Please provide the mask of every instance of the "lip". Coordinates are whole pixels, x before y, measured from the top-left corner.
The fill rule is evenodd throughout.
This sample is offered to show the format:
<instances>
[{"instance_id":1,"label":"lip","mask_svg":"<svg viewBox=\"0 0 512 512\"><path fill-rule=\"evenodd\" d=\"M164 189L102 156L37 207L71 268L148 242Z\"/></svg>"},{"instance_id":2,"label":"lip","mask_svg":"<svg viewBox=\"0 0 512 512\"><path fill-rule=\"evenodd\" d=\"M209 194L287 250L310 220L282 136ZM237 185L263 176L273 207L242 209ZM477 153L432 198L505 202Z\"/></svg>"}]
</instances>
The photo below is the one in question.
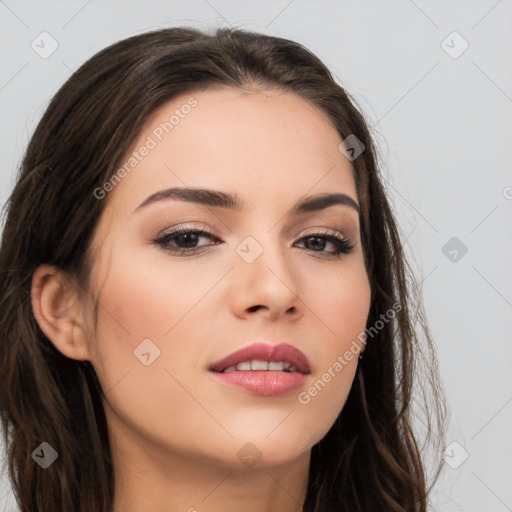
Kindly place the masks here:
<instances>
[{"instance_id":1,"label":"lip","mask_svg":"<svg viewBox=\"0 0 512 512\"><path fill-rule=\"evenodd\" d=\"M307 374L311 373L311 367L308 359L305 354L288 343L270 344L259 342L238 350L232 353L226 357L214 363L210 367L210 371L221 372L230 367L242 362L252 360L260 360L272 362L278 362L282 361L287 362L297 367L298 371L303 374Z\"/></svg>"},{"instance_id":2,"label":"lip","mask_svg":"<svg viewBox=\"0 0 512 512\"><path fill-rule=\"evenodd\" d=\"M229 386L241 389L254 394L264 396L277 396L289 393L304 386L311 371L311 365L304 353L287 343L271 344L259 342L236 351L224 358L210 365L209 369L213 376ZM296 367L297 371L290 372L271 370L263 370L233 371L222 373L225 369L250 360L261 360L271 362L287 362Z\"/></svg>"}]
</instances>

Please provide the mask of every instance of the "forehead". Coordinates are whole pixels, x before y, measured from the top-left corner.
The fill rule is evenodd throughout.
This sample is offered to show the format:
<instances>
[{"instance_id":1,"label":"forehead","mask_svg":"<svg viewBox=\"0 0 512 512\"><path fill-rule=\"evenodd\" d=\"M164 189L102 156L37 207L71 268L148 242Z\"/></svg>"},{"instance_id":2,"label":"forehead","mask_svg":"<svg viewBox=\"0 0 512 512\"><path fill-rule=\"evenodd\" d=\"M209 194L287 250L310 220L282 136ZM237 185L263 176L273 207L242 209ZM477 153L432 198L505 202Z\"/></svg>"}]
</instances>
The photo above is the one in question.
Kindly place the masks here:
<instances>
[{"instance_id":1,"label":"forehead","mask_svg":"<svg viewBox=\"0 0 512 512\"><path fill-rule=\"evenodd\" d=\"M352 166L338 149L341 137L325 114L295 93L276 90L244 91L232 89L199 91L184 94L162 105L149 116L122 162L120 168L124 167L123 177L109 193L108 202L133 210L150 194L167 187L184 186L236 191L241 198L265 200L268 205L286 202L288 195L294 203L300 194L342 191L356 198Z\"/></svg>"}]
</instances>

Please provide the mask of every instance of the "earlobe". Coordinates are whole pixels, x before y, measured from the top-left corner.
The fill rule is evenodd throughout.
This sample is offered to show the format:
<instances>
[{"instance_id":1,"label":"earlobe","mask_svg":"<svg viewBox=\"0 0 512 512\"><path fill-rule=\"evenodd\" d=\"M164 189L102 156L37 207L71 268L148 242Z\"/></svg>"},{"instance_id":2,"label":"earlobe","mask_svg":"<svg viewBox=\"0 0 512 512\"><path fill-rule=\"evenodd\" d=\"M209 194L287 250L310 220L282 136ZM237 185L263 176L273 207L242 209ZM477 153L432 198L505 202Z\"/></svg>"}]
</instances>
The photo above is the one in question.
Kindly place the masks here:
<instances>
[{"instance_id":1,"label":"earlobe","mask_svg":"<svg viewBox=\"0 0 512 512\"><path fill-rule=\"evenodd\" d=\"M31 297L32 307L36 321L45 335L62 354L72 359L81 360L90 360L90 353L84 321L84 316L76 287L68 275L60 269L52 265L42 264L35 270L32 278Z\"/></svg>"}]
</instances>

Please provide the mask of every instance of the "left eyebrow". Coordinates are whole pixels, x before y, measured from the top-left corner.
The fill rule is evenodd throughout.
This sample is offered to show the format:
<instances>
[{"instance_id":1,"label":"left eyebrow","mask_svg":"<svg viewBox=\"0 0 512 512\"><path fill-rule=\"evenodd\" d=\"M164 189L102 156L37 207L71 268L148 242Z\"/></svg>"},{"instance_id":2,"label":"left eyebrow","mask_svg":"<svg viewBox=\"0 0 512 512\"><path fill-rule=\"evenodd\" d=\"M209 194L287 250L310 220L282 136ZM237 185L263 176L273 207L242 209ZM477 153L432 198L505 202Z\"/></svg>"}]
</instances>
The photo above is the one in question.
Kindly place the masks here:
<instances>
[{"instance_id":1,"label":"left eyebrow","mask_svg":"<svg viewBox=\"0 0 512 512\"><path fill-rule=\"evenodd\" d=\"M231 194L219 191L195 188L170 188L153 193L149 196L136 208L135 212L139 211L149 205L165 199L173 199L201 204L213 207L229 209L236 211L240 211L243 207L243 203L237 194ZM354 199L347 195L342 193L337 193L333 194L320 194L300 200L289 210L288 215L296 215L309 212L319 211L334 205L340 205L347 206L353 209L358 213L360 212L359 206Z\"/></svg>"}]
</instances>

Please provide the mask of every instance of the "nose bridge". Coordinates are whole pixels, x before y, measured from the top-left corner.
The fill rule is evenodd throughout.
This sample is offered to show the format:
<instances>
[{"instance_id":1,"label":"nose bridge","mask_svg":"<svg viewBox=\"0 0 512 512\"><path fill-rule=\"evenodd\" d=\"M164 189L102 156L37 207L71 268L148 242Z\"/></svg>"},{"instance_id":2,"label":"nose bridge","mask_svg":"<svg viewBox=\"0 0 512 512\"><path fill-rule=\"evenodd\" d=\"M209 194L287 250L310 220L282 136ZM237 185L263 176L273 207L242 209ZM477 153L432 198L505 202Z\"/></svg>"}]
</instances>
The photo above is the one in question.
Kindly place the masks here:
<instances>
[{"instance_id":1,"label":"nose bridge","mask_svg":"<svg viewBox=\"0 0 512 512\"><path fill-rule=\"evenodd\" d=\"M298 276L292 266L292 259L288 257L287 252L276 231L269 234L264 232L248 236L237 246L236 251L238 260L237 265L237 286L241 287L246 297L246 307L253 307L257 305L277 309L282 312L297 304L299 287Z\"/></svg>"}]
</instances>

